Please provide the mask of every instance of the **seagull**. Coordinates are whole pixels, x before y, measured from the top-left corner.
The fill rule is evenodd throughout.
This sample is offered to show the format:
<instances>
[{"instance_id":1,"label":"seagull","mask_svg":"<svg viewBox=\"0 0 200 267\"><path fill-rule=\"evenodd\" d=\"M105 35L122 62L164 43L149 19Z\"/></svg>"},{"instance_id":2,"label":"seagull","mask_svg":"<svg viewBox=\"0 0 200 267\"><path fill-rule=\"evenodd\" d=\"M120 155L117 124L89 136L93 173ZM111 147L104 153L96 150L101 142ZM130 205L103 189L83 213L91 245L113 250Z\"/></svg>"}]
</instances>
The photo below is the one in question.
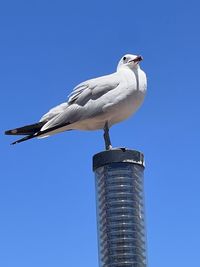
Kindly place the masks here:
<instances>
[{"instance_id":1,"label":"seagull","mask_svg":"<svg viewBox=\"0 0 200 267\"><path fill-rule=\"evenodd\" d=\"M69 96L67 101L51 109L45 114L41 118L37 123L5 131L5 135L24 135L26 136L12 143L13 145L33 138L41 138L50 136L64 131L75 130L93 130L104 129L104 138L106 151L112 149L111 141L109 134L109 130L111 126L124 120L134 113L141 105L145 97L147 85L147 80L145 72L139 67L139 62L143 60L141 55L126 54L119 61L116 72L111 74L87 80L79 84L74 88Z\"/></svg>"}]
</instances>

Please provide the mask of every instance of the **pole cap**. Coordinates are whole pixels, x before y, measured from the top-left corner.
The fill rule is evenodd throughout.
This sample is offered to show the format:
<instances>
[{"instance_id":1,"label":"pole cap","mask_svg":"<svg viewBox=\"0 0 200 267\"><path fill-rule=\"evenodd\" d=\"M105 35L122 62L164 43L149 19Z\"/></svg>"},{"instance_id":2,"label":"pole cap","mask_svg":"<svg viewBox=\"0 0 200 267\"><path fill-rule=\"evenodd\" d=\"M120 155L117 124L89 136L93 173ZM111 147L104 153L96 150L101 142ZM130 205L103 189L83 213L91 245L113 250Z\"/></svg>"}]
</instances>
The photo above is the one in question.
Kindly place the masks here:
<instances>
[{"instance_id":1,"label":"pole cap","mask_svg":"<svg viewBox=\"0 0 200 267\"><path fill-rule=\"evenodd\" d=\"M98 168L104 166L108 164L115 163L129 163L141 165L142 167L146 167L145 166L144 156L143 153L135 150L131 150L126 148L114 148L110 150L103 151L94 155L93 158L93 171L94 171Z\"/></svg>"}]
</instances>

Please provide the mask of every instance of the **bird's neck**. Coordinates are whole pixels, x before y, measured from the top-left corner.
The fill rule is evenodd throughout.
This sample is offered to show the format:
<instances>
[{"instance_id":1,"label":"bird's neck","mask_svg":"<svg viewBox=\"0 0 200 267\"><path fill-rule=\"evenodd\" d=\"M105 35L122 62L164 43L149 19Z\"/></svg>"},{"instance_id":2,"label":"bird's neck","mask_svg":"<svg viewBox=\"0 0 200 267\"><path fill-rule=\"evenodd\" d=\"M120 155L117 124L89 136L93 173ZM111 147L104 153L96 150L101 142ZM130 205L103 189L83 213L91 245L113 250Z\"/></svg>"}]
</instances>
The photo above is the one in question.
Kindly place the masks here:
<instances>
[{"instance_id":1,"label":"bird's neck","mask_svg":"<svg viewBox=\"0 0 200 267\"><path fill-rule=\"evenodd\" d=\"M140 67L141 66L137 65L132 68L129 68L131 67L124 65L119 66L117 68L117 72L123 70L121 71L125 70L134 71L132 72L137 73L140 68Z\"/></svg>"}]
</instances>

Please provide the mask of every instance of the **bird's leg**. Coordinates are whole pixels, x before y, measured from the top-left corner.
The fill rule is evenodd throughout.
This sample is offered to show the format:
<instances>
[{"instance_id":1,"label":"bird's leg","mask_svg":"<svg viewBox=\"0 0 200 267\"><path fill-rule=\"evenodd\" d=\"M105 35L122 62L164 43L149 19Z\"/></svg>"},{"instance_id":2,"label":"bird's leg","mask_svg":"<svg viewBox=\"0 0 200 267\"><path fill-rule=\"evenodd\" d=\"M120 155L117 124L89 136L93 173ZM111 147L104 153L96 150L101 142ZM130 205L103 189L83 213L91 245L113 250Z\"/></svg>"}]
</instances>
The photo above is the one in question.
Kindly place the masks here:
<instances>
[{"instance_id":1,"label":"bird's leg","mask_svg":"<svg viewBox=\"0 0 200 267\"><path fill-rule=\"evenodd\" d=\"M112 149L111 141L110 140L109 131L108 122L106 122L104 128L104 136L105 146L106 150L108 150Z\"/></svg>"}]
</instances>

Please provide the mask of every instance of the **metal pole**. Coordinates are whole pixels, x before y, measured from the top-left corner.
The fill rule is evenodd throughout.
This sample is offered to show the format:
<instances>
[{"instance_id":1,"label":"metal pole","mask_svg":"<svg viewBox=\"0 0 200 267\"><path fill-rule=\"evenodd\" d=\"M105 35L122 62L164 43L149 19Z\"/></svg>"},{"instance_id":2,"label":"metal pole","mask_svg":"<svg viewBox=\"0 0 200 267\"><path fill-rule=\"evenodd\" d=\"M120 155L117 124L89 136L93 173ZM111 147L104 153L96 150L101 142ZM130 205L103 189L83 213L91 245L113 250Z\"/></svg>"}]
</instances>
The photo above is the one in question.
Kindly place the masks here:
<instances>
[{"instance_id":1,"label":"metal pole","mask_svg":"<svg viewBox=\"0 0 200 267\"><path fill-rule=\"evenodd\" d=\"M125 149L114 149L97 153L93 158L93 169L95 174L96 194L97 215L98 235L99 265L101 267L146 267L146 245L145 230L144 209L143 186L144 158L143 154L137 151Z\"/></svg>"}]
</instances>

